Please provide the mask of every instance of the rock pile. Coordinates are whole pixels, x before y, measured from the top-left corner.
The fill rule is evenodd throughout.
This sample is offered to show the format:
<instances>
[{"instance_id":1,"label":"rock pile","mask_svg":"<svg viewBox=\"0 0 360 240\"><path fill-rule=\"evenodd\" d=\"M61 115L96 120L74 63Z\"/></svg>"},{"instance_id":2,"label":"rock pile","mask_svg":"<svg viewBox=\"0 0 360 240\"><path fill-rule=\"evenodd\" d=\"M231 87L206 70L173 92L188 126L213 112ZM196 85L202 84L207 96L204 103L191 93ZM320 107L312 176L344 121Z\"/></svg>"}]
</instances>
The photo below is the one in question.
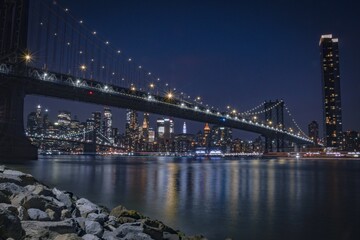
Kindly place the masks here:
<instances>
[{"instance_id":1,"label":"rock pile","mask_svg":"<svg viewBox=\"0 0 360 240\"><path fill-rule=\"evenodd\" d=\"M0 240L5 239L38 239L75 240L79 239L90 240L104 239L109 240L114 240L118 239L127 240L160 240L164 239L173 240L204 240L204 236L186 236L180 232L176 231L159 221L150 219L138 212L133 210L129 210L122 206L118 206L110 211L105 207L100 206L93 203L87 199L78 197L71 192L61 191L55 188L52 189L41 183L32 176L19 171L10 170L3 166L0 166Z\"/></svg>"}]
</instances>

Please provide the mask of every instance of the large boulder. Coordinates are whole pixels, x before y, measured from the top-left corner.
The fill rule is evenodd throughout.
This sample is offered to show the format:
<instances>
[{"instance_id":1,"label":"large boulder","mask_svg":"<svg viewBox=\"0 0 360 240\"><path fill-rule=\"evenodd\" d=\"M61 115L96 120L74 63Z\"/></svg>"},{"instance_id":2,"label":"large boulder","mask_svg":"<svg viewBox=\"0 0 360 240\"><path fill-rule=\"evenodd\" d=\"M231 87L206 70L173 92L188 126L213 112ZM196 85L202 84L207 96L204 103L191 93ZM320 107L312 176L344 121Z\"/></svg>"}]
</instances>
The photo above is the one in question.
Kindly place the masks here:
<instances>
[{"instance_id":1,"label":"large boulder","mask_svg":"<svg viewBox=\"0 0 360 240\"><path fill-rule=\"evenodd\" d=\"M95 221L94 221L89 220L85 221L85 230L87 234L92 234L96 236L101 237L104 231L104 230L100 223L99 223Z\"/></svg>"},{"instance_id":2,"label":"large boulder","mask_svg":"<svg viewBox=\"0 0 360 240\"><path fill-rule=\"evenodd\" d=\"M90 213L100 213L101 209L100 207L88 200L84 198L80 198L80 199L76 201L76 206L78 210L79 210L82 217L88 217L86 216Z\"/></svg>"},{"instance_id":3,"label":"large boulder","mask_svg":"<svg viewBox=\"0 0 360 240\"><path fill-rule=\"evenodd\" d=\"M32 175L24 173L19 171L13 170L4 170L2 174L7 175L9 177L15 177L20 179L19 184L21 186L32 185L38 182Z\"/></svg>"},{"instance_id":4,"label":"large boulder","mask_svg":"<svg viewBox=\"0 0 360 240\"><path fill-rule=\"evenodd\" d=\"M50 219L49 215L45 212L38 209L32 208L31 208L27 210L28 215L30 219L34 220L43 221L49 221Z\"/></svg>"},{"instance_id":5,"label":"large boulder","mask_svg":"<svg viewBox=\"0 0 360 240\"><path fill-rule=\"evenodd\" d=\"M120 217L122 212L126 210L127 210L124 206L120 205L116 207L111 210L110 215L111 216L113 216L117 218Z\"/></svg>"},{"instance_id":6,"label":"large boulder","mask_svg":"<svg viewBox=\"0 0 360 240\"><path fill-rule=\"evenodd\" d=\"M146 219L142 219L141 221L143 224L144 229L144 233L145 233L151 236L152 238L157 239L163 239L165 234L169 238L171 234L177 235L177 231L167 226L160 221L156 220Z\"/></svg>"},{"instance_id":7,"label":"large boulder","mask_svg":"<svg viewBox=\"0 0 360 240\"><path fill-rule=\"evenodd\" d=\"M71 209L73 207L73 203L70 195L63 192L55 188L52 191L52 193L56 196L56 200L57 199L61 202L69 209Z\"/></svg>"},{"instance_id":8,"label":"large boulder","mask_svg":"<svg viewBox=\"0 0 360 240\"><path fill-rule=\"evenodd\" d=\"M124 207L120 205L111 210L110 215L111 216L113 216L119 219L122 218L131 218L136 220L140 219L144 219L145 217L145 216L138 212L134 210L129 210ZM128 222L130 222L129 220Z\"/></svg>"},{"instance_id":9,"label":"large boulder","mask_svg":"<svg viewBox=\"0 0 360 240\"><path fill-rule=\"evenodd\" d=\"M21 239L24 235L24 231L22 228L20 220L15 214L5 209L0 208L0 234L1 238L5 239L10 238L17 239Z\"/></svg>"}]
</instances>

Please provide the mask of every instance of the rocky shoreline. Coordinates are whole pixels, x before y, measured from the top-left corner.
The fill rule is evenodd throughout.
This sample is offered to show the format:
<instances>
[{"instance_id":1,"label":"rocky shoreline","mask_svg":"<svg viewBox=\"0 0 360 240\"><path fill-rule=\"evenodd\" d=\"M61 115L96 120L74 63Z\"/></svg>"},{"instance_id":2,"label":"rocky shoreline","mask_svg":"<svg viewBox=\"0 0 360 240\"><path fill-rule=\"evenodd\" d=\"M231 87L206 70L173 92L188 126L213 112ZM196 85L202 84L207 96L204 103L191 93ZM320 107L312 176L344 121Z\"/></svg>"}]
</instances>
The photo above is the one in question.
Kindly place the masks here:
<instances>
[{"instance_id":1,"label":"rocky shoreline","mask_svg":"<svg viewBox=\"0 0 360 240\"><path fill-rule=\"evenodd\" d=\"M119 239L126 240L166 240L205 240L206 238L200 235L194 236L186 236L179 231L175 230L159 221L151 219L134 210L129 210L122 206L115 207L111 211L105 207L94 204L90 200L79 197L70 192L65 191L61 191L55 188L50 188L36 180L32 175L9 169L4 166L0 166L0 240L4 239L37 239L45 240L49 239L64 240L75 240L79 239L90 240L104 239L107 240L115 240Z\"/></svg>"}]
</instances>

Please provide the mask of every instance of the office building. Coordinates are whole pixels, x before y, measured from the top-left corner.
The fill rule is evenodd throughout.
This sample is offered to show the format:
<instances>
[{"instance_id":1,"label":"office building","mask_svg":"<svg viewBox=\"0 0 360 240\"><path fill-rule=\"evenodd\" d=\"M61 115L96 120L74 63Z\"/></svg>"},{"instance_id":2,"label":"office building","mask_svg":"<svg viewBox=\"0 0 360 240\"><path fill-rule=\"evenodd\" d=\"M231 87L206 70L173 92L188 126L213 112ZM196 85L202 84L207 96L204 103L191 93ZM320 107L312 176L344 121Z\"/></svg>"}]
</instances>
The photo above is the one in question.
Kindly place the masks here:
<instances>
[{"instance_id":1,"label":"office building","mask_svg":"<svg viewBox=\"0 0 360 240\"><path fill-rule=\"evenodd\" d=\"M322 35L319 42L320 50L321 63L322 85L322 91L324 127L324 138L326 147L341 148L342 144L342 113L341 102L340 79L339 52L339 42L337 38L332 38L334 37L330 34L326 35Z\"/></svg>"}]
</instances>

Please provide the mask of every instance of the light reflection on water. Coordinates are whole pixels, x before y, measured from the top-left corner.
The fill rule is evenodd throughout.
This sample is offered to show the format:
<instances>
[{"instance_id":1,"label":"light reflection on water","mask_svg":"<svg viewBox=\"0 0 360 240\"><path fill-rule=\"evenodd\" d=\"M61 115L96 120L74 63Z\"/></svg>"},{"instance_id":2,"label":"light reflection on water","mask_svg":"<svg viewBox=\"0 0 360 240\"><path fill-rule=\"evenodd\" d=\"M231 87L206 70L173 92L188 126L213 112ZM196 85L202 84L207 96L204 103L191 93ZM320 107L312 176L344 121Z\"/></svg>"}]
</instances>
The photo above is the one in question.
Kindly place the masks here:
<instances>
[{"instance_id":1,"label":"light reflection on water","mask_svg":"<svg viewBox=\"0 0 360 240\"><path fill-rule=\"evenodd\" d=\"M83 196L97 203L111 208L120 204L124 205L128 208L138 210L146 215L163 221L167 224L188 234L202 233L210 239L222 239L229 237L236 239L355 239L360 235L358 230L360 214L360 161L330 160L237 159L233 160L221 159L210 160L206 159L199 160L183 158L151 157L58 156L54 157L43 157L35 162L10 166L30 173L48 185L71 191L79 196Z\"/></svg>"}]
</instances>

